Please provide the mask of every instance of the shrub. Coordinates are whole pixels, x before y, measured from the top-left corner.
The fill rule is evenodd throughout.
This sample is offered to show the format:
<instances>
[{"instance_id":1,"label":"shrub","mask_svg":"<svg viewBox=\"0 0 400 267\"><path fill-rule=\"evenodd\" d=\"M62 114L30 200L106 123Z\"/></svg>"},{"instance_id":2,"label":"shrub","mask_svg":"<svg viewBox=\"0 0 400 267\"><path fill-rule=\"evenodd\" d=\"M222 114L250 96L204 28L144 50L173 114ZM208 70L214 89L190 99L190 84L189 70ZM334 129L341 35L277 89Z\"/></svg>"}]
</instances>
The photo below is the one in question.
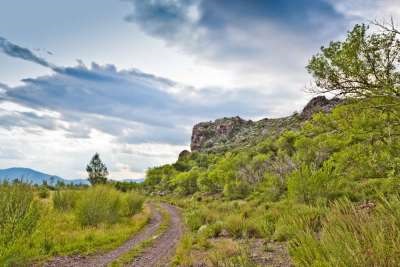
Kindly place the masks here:
<instances>
[{"instance_id":1,"label":"shrub","mask_svg":"<svg viewBox=\"0 0 400 267\"><path fill-rule=\"evenodd\" d=\"M41 189L40 187L38 194L39 198L45 199L48 198L50 194L48 189L44 187L42 187Z\"/></svg>"},{"instance_id":2,"label":"shrub","mask_svg":"<svg viewBox=\"0 0 400 267\"><path fill-rule=\"evenodd\" d=\"M144 200L145 200L144 197L133 191L129 193L128 192L124 199L124 214L127 216L132 216L142 211Z\"/></svg>"},{"instance_id":3,"label":"shrub","mask_svg":"<svg viewBox=\"0 0 400 267\"><path fill-rule=\"evenodd\" d=\"M221 266L230 267L241 266L250 267L257 266L253 262L250 257L249 249L246 247L242 247L234 241L227 239L221 241L217 243L213 249L213 251L207 258L213 266Z\"/></svg>"},{"instance_id":4,"label":"shrub","mask_svg":"<svg viewBox=\"0 0 400 267\"><path fill-rule=\"evenodd\" d=\"M185 217L186 223L189 227L191 231L197 231L202 225L206 224L206 216L205 211L204 213L202 209L196 209L186 213Z\"/></svg>"},{"instance_id":5,"label":"shrub","mask_svg":"<svg viewBox=\"0 0 400 267\"><path fill-rule=\"evenodd\" d=\"M222 231L224 226L223 222L221 221L216 221L215 223L211 224L209 228L210 228L209 237L218 237Z\"/></svg>"},{"instance_id":6,"label":"shrub","mask_svg":"<svg viewBox=\"0 0 400 267\"><path fill-rule=\"evenodd\" d=\"M70 190L65 190L63 191L58 191L54 192L53 198L53 206L56 210L63 211L68 211L74 208L78 197L78 193L74 191Z\"/></svg>"},{"instance_id":7,"label":"shrub","mask_svg":"<svg viewBox=\"0 0 400 267\"><path fill-rule=\"evenodd\" d=\"M197 184L200 190L200 191L205 192L212 193L216 193L221 191L221 187L220 186L216 181L212 179L206 174L203 175L198 178L197 183Z\"/></svg>"},{"instance_id":8,"label":"shrub","mask_svg":"<svg viewBox=\"0 0 400 267\"><path fill-rule=\"evenodd\" d=\"M307 165L303 165L296 171L291 174L288 181L288 193L290 198L296 201L305 203L309 204L314 203L320 199L328 199L333 198L337 195L338 189L338 181L337 177L333 174L334 166L332 162L327 162L323 167L319 169L315 169Z\"/></svg>"},{"instance_id":9,"label":"shrub","mask_svg":"<svg viewBox=\"0 0 400 267\"><path fill-rule=\"evenodd\" d=\"M246 232L246 227L245 220L240 215L236 214L232 214L227 217L225 221L225 227L226 229L232 237L239 238L245 236Z\"/></svg>"},{"instance_id":10,"label":"shrub","mask_svg":"<svg viewBox=\"0 0 400 267\"><path fill-rule=\"evenodd\" d=\"M264 221L259 218L251 218L245 222L245 232L246 237L251 238L258 238L265 237L267 234L265 230L265 228Z\"/></svg>"},{"instance_id":11,"label":"shrub","mask_svg":"<svg viewBox=\"0 0 400 267\"><path fill-rule=\"evenodd\" d=\"M248 183L238 180L240 181L231 182L226 184L224 187L223 193L225 197L232 200L237 199L242 199L248 196L250 192L250 187Z\"/></svg>"},{"instance_id":12,"label":"shrub","mask_svg":"<svg viewBox=\"0 0 400 267\"><path fill-rule=\"evenodd\" d=\"M96 226L102 223L107 223L111 224L116 222L120 219L120 214L121 202L119 193L114 188L103 186L98 185L88 189L87 191L83 192L83 195L79 199L76 205L75 211L76 217L79 223L83 226Z\"/></svg>"},{"instance_id":13,"label":"shrub","mask_svg":"<svg viewBox=\"0 0 400 267\"><path fill-rule=\"evenodd\" d=\"M175 191L179 194L182 195L187 195L195 193L198 189L197 184L197 178L199 177L200 173L199 169L194 167L191 171L185 172L180 173L174 178L173 183L176 187Z\"/></svg>"}]
</instances>

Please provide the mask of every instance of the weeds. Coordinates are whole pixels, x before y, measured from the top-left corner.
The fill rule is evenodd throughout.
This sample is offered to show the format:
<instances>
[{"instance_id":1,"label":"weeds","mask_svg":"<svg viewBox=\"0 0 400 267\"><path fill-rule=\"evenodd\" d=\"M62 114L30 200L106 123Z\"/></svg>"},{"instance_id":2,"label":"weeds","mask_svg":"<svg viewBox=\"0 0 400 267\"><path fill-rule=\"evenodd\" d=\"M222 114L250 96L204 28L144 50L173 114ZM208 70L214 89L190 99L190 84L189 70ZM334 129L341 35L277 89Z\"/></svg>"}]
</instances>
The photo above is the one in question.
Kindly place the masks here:
<instances>
[{"instance_id":1,"label":"weeds","mask_svg":"<svg viewBox=\"0 0 400 267\"><path fill-rule=\"evenodd\" d=\"M318 232L308 226L302 228L290 244L290 252L295 263L299 266L309 266L317 262L324 263L324 266L397 266L400 261L400 250L398 245L400 241L400 201L399 197L388 199L382 199L377 207L369 206L357 206L347 200L339 201L334 204L331 210L323 221L321 230Z\"/></svg>"},{"instance_id":2,"label":"weeds","mask_svg":"<svg viewBox=\"0 0 400 267\"><path fill-rule=\"evenodd\" d=\"M34 195L33 191L29 186L21 184L17 184L13 185L1 185L0 188L0 263L11 264L22 257L22 248L26 246L26 239L29 239L36 228L40 214L38 205L34 200Z\"/></svg>"},{"instance_id":3,"label":"weeds","mask_svg":"<svg viewBox=\"0 0 400 267\"><path fill-rule=\"evenodd\" d=\"M55 191L52 198L53 202L53 207L57 210L65 212L70 210L74 208L76 204L78 198L78 194L76 191L70 190L64 190L60 191Z\"/></svg>"},{"instance_id":4,"label":"weeds","mask_svg":"<svg viewBox=\"0 0 400 267\"><path fill-rule=\"evenodd\" d=\"M83 226L96 226L102 223L116 223L120 218L121 198L119 193L114 189L110 188L106 186L96 186L86 190L76 204L75 212L78 222Z\"/></svg>"}]
</instances>

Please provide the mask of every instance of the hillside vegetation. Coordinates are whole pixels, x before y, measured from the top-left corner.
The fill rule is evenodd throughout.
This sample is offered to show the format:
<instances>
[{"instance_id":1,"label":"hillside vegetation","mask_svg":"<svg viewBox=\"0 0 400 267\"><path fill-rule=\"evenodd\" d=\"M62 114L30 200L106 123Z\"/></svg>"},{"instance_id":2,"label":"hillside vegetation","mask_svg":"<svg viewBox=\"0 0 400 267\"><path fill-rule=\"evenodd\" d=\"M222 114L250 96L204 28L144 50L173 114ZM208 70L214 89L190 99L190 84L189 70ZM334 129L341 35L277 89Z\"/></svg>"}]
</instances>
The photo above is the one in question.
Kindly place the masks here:
<instances>
[{"instance_id":1,"label":"hillside vegetation","mask_svg":"<svg viewBox=\"0 0 400 267\"><path fill-rule=\"evenodd\" d=\"M293 123L280 130L279 134L267 135L252 143L231 147L227 150L209 149L213 145L206 141L204 150L197 142L192 153L183 152L176 163L153 168L148 171L144 185L147 191L163 195L184 208L186 221L190 232L182 243L176 259L178 264L189 265L202 260L209 265L218 265L215 258L225 258L225 266L249 265L251 254L248 249L256 238L266 239L264 254L268 254L269 247L287 240L292 264L303 266L397 266L399 253L400 205L399 199L400 173L400 74L399 70L400 48L397 29L378 24L378 31L372 32L364 25L356 25L344 42L333 42L310 60L308 70L315 77L316 85L313 90L320 93L334 93L343 100L330 113L316 112L309 121L296 120L296 114L292 118ZM218 248L218 240L226 238L232 242L230 251ZM201 123L202 131L214 126Z\"/></svg>"}]
</instances>

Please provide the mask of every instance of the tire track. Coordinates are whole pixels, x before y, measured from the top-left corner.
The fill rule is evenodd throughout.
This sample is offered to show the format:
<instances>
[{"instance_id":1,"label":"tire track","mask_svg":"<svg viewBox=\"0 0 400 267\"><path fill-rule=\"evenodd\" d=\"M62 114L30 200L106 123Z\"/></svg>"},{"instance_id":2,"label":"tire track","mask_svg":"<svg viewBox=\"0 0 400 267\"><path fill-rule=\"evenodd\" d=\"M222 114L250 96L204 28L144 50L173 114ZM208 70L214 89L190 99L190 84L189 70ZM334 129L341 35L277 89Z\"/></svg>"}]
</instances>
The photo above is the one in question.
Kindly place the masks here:
<instances>
[{"instance_id":1,"label":"tire track","mask_svg":"<svg viewBox=\"0 0 400 267\"><path fill-rule=\"evenodd\" d=\"M175 253L176 247L184 231L184 227L182 221L180 212L177 207L165 203L161 203L160 206L167 211L170 215L170 223L168 229L159 237L155 240L153 244L137 257L135 259L130 266L135 267L168 266L172 257Z\"/></svg>"},{"instance_id":2,"label":"tire track","mask_svg":"<svg viewBox=\"0 0 400 267\"><path fill-rule=\"evenodd\" d=\"M43 266L50 267L83 267L81 266L93 267L106 266L145 240L151 238L152 236L157 230L159 228L162 221L162 216L160 212L152 205L150 205L152 212L152 216L149 223L142 230L121 246L111 251L104 254L97 255L91 256L75 256L57 257L50 262L45 263Z\"/></svg>"}]
</instances>

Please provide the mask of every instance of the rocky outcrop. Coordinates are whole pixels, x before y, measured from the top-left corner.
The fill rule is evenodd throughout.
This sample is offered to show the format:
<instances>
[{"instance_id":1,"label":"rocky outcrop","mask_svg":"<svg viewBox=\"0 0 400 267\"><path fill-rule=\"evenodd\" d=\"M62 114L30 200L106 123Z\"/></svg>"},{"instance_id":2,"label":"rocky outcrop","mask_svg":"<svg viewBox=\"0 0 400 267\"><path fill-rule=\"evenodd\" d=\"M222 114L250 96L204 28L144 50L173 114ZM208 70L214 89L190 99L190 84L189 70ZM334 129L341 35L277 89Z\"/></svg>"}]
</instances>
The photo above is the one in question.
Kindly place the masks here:
<instances>
[{"instance_id":1,"label":"rocky outcrop","mask_svg":"<svg viewBox=\"0 0 400 267\"><path fill-rule=\"evenodd\" d=\"M196 124L193 128L191 140L191 151L213 151L215 152L227 150L236 147L241 147L250 145L267 136L273 136L287 130L294 130L299 128L304 121L310 119L315 112L329 112L334 107L342 101L336 98L329 100L324 96L319 96L314 98L308 103L300 114L295 114L291 116L277 119L270 119L266 118L258 121L245 120L237 116L234 117L218 119L213 122L203 122Z\"/></svg>"},{"instance_id":2,"label":"rocky outcrop","mask_svg":"<svg viewBox=\"0 0 400 267\"><path fill-rule=\"evenodd\" d=\"M191 139L191 150L194 151L213 146L214 144L214 138L212 138L217 136L220 141L228 140L234 136L241 129L248 126L253 123L251 121L247 121L237 116L237 117L217 119L215 122L203 122L198 124L194 126Z\"/></svg>"},{"instance_id":3,"label":"rocky outcrop","mask_svg":"<svg viewBox=\"0 0 400 267\"><path fill-rule=\"evenodd\" d=\"M329 112L337 105L342 102L342 100L338 98L327 99L325 96L317 96L310 100L306 106L304 108L301 114L302 118L307 120L311 118L314 113L321 112Z\"/></svg>"},{"instance_id":4,"label":"rocky outcrop","mask_svg":"<svg viewBox=\"0 0 400 267\"><path fill-rule=\"evenodd\" d=\"M191 151L210 151L219 152L234 148L235 147L244 147L249 145L268 135L270 136L281 133L285 129L295 129L299 127L300 123L300 118L297 114L292 116L278 119L264 119L255 122L250 120L245 120L239 117L235 117L219 119L213 122L203 122L194 126L192 134L191 145Z\"/></svg>"},{"instance_id":5,"label":"rocky outcrop","mask_svg":"<svg viewBox=\"0 0 400 267\"><path fill-rule=\"evenodd\" d=\"M179 161L189 158L191 154L191 152L187 150L184 150L180 152L178 157L178 161Z\"/></svg>"}]
</instances>

